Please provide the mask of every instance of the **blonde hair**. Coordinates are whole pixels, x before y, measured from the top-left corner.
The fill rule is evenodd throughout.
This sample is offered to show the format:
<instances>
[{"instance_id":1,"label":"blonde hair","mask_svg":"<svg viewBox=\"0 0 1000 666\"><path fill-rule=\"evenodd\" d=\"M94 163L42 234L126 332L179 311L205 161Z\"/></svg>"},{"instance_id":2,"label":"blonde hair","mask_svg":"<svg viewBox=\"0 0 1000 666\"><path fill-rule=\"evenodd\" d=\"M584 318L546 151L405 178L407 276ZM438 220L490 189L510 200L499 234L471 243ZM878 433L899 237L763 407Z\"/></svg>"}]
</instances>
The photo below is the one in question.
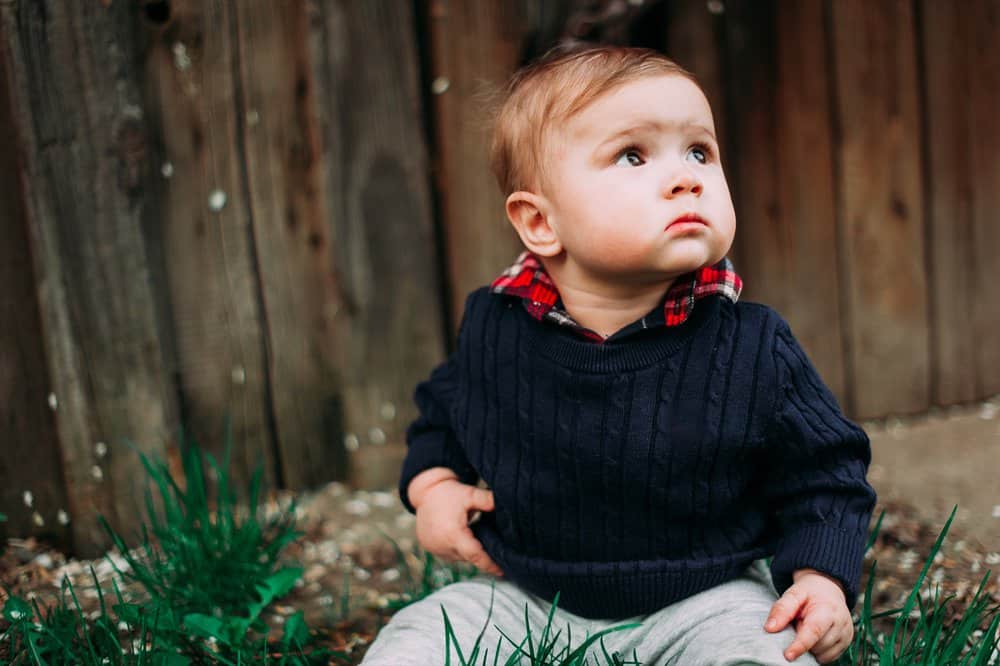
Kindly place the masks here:
<instances>
[{"instance_id":1,"label":"blonde hair","mask_svg":"<svg viewBox=\"0 0 1000 666\"><path fill-rule=\"evenodd\" d=\"M522 68L513 75L494 103L493 120L493 134L490 149L490 164L504 197L518 190L532 190L542 187L545 181L545 155L549 145L551 128L573 116L602 95L626 83L650 76L665 75L683 76L698 85L693 75L657 51L641 48L600 45L581 45L553 49L536 61Z\"/></svg>"}]
</instances>

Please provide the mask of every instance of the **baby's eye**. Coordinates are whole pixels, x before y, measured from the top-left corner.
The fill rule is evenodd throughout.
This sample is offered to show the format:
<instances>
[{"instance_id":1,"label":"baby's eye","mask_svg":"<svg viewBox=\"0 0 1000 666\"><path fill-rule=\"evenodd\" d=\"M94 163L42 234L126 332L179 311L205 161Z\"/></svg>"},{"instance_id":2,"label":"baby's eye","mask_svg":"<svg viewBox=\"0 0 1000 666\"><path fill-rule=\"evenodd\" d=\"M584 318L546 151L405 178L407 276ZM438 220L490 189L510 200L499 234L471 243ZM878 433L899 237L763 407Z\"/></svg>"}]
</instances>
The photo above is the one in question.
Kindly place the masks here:
<instances>
[{"instance_id":1,"label":"baby's eye","mask_svg":"<svg viewBox=\"0 0 1000 666\"><path fill-rule=\"evenodd\" d=\"M693 159L700 164L707 164L710 156L710 151L707 146L699 145L694 145L688 151L687 156Z\"/></svg>"},{"instance_id":2,"label":"baby's eye","mask_svg":"<svg viewBox=\"0 0 1000 666\"><path fill-rule=\"evenodd\" d=\"M634 149L626 149L619 156L615 163L616 166L639 166L644 163L638 150Z\"/></svg>"}]
</instances>

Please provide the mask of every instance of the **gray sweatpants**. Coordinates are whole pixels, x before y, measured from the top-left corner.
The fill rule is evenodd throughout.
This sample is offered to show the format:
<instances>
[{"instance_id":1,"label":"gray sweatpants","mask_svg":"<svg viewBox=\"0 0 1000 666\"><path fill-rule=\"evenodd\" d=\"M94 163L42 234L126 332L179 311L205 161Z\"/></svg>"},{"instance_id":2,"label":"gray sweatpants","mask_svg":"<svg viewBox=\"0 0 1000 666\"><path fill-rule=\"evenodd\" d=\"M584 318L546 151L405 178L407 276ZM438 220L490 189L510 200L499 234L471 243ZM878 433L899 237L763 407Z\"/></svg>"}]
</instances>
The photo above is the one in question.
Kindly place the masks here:
<instances>
[{"instance_id":1,"label":"gray sweatpants","mask_svg":"<svg viewBox=\"0 0 1000 666\"><path fill-rule=\"evenodd\" d=\"M749 567L743 576L680 601L652 614L619 620L590 620L556 608L550 633L560 631L557 653L570 641L573 650L590 636L609 628L630 623L642 623L638 628L610 633L603 638L608 655L618 651L627 664L635 657L643 666L760 665L787 665L782 653L796 637L791 625L775 635L764 631L763 624L778 597L765 562L759 559ZM483 651L489 649L487 664L493 664L499 642L499 664L504 664L516 647L498 631L519 642L526 638L525 607L536 646L552 604L503 579L482 576L450 585L399 611L378 635L362 663L366 666L434 666L446 664L445 627L441 607L446 609L464 659L468 659L478 636L483 633L478 664L483 664ZM590 648L588 664L604 666L607 662L598 643ZM803 666L819 663L808 652L793 663ZM452 665L460 663L453 643L450 647Z\"/></svg>"}]
</instances>

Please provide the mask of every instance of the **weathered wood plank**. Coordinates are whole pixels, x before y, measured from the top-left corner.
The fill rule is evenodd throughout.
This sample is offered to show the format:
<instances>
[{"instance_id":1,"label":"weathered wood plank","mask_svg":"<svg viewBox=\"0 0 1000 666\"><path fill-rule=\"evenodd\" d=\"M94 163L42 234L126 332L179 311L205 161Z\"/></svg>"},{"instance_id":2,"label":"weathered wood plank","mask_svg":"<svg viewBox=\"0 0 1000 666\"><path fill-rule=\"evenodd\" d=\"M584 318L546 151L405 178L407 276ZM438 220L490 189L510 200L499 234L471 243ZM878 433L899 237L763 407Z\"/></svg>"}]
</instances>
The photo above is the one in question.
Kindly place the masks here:
<instances>
[{"instance_id":1,"label":"weathered wood plank","mask_svg":"<svg viewBox=\"0 0 1000 666\"><path fill-rule=\"evenodd\" d=\"M286 487L303 488L349 475L341 430L343 399L338 370L338 337L332 319L340 304L331 243L333 231L326 218L320 161L321 138L309 52L307 5L301 0L276 6L271 0L256 0L235 5L239 57L240 99L234 100L240 117L238 143L242 146L257 263L262 293L272 406L279 445L278 454Z\"/></svg>"},{"instance_id":2,"label":"weathered wood plank","mask_svg":"<svg viewBox=\"0 0 1000 666\"><path fill-rule=\"evenodd\" d=\"M70 529L59 521L60 512L68 517L55 417L48 404L49 372L46 364L41 317L34 277L19 161L19 138L16 133L7 64L6 40L0 40L0 146L0 220L0 432L4 433L0 457L0 512L7 516L6 522L0 522L0 538L34 536L44 537L66 548L72 546Z\"/></svg>"},{"instance_id":3,"label":"weathered wood plank","mask_svg":"<svg viewBox=\"0 0 1000 666\"><path fill-rule=\"evenodd\" d=\"M414 386L441 360L444 349L428 172L414 20L411 4L385 0L361 3L344 0L336 2L314 2L314 61L319 68L315 98L323 123L324 196L331 225L325 233L333 245L340 299L335 321L342 383L345 441L353 454L353 482L363 486L393 485L398 479L405 428L416 413L411 400Z\"/></svg>"},{"instance_id":4,"label":"weathered wood plank","mask_svg":"<svg viewBox=\"0 0 1000 666\"><path fill-rule=\"evenodd\" d=\"M778 5L776 30L778 47L777 95L775 105L778 112L780 135L776 143L778 192L777 199L782 221L773 247L781 256L770 254L764 258L772 274L771 285L781 284L775 305L782 311L825 381L846 409L853 410L843 345L842 295L845 281L838 263L829 86L832 75L826 61L828 38L824 25L822 0L805 1Z\"/></svg>"},{"instance_id":5,"label":"weathered wood plank","mask_svg":"<svg viewBox=\"0 0 1000 666\"><path fill-rule=\"evenodd\" d=\"M920 412L929 405L929 347L924 206L921 187L922 160L913 18L910 3L893 0L870 2L847 0L831 4L839 139L836 148L839 222L844 254L841 262L846 278L847 349L853 373L854 414L859 417Z\"/></svg>"},{"instance_id":6,"label":"weathered wood plank","mask_svg":"<svg viewBox=\"0 0 1000 666\"><path fill-rule=\"evenodd\" d=\"M729 144L726 123L726 107L725 84L723 75L724 59L722 48L725 41L725 18L710 11L703 0L679 0L669 3L666 21L666 55L696 76L712 107L718 140L722 149L724 166L728 173L732 166L727 148Z\"/></svg>"},{"instance_id":7,"label":"weathered wood plank","mask_svg":"<svg viewBox=\"0 0 1000 666\"><path fill-rule=\"evenodd\" d=\"M180 385L181 415L188 434L206 450L220 457L225 446L225 417L232 419L232 456L230 465L234 481L241 487L259 462L263 465L266 482L276 482L268 383L268 370L250 206L239 129L241 122L235 59L238 55L234 9L232 3L179 0L171 4L171 17L165 26L146 25L146 95L155 114L150 123L160 134L168 179L150 236L161 242L171 309L176 359L172 359Z\"/></svg>"},{"instance_id":8,"label":"weathered wood plank","mask_svg":"<svg viewBox=\"0 0 1000 666\"><path fill-rule=\"evenodd\" d=\"M1000 0L975 0L953 10L963 14L966 21L969 82L968 97L972 165L970 181L973 193L972 213L975 254L973 263L975 270L970 284L977 296L973 310L977 376L977 398L1000 394L1000 307L1000 299L996 295L994 286L1000 271L1000 119ZM959 319L949 322L949 326L962 326ZM960 105L964 100L960 97L954 101Z\"/></svg>"},{"instance_id":9,"label":"weathered wood plank","mask_svg":"<svg viewBox=\"0 0 1000 666\"><path fill-rule=\"evenodd\" d=\"M975 244L972 205L977 187L971 156L976 152L971 130L974 103L955 103L961 100L974 101L977 93L970 85L970 71L979 52L971 49L966 19L953 6L931 1L921 3L921 24L924 50L927 132L926 190L928 205L928 249L932 270L929 276L933 333L932 401L938 404L950 404L972 400L977 397L977 377L981 371L977 366L977 337L983 344L991 344L990 337L978 338L974 319L967 325L954 325L977 311L977 302L984 300L980 291L975 288Z\"/></svg>"},{"instance_id":10,"label":"weathered wood plank","mask_svg":"<svg viewBox=\"0 0 1000 666\"><path fill-rule=\"evenodd\" d=\"M126 534L136 527L139 518L133 493L143 476L137 457L123 445L126 439L147 453L163 454L170 404L163 378L141 228L151 170L145 160L148 138L143 124L133 46L130 40L135 10L122 2L106 7L99 3L6 3L0 6L3 40L12 76L15 119L23 145L25 200L46 353L50 370L72 533L80 554L96 555L108 543L95 518L99 512Z\"/></svg>"},{"instance_id":11,"label":"weathered wood plank","mask_svg":"<svg viewBox=\"0 0 1000 666\"><path fill-rule=\"evenodd\" d=\"M771 260L781 261L791 253L790 238L778 236L784 228L783 211L779 209L778 198L781 185L777 180L777 135L780 122L777 108L777 44L775 38L775 2L758 5L748 2L727 3L725 17L727 66L725 120L729 135L722 147L724 153L728 148L729 182L737 217L736 233L731 254L744 283L743 299L764 301L788 316L782 281L771 268Z\"/></svg>"},{"instance_id":12,"label":"weathered wood plank","mask_svg":"<svg viewBox=\"0 0 1000 666\"><path fill-rule=\"evenodd\" d=\"M735 154L732 185L737 209L737 268L745 279L745 299L762 301L778 310L790 325L828 386L845 406L849 403L841 341L840 286L836 249L831 136L824 28L821 3L817 0L793 3L727 2L730 104L727 108Z\"/></svg>"},{"instance_id":13,"label":"weathered wood plank","mask_svg":"<svg viewBox=\"0 0 1000 666\"><path fill-rule=\"evenodd\" d=\"M487 156L489 136L484 120L483 105L477 95L503 85L521 63L520 58L530 25L527 19L531 14L520 10L520 3L497 0L466 2L431 0L429 10L432 61L431 70L436 92L434 108L436 140L435 179L443 222L451 296L451 319L453 327L457 327L466 295L472 290L492 280L522 249L519 240L505 217L504 200L489 169Z\"/></svg>"}]
</instances>

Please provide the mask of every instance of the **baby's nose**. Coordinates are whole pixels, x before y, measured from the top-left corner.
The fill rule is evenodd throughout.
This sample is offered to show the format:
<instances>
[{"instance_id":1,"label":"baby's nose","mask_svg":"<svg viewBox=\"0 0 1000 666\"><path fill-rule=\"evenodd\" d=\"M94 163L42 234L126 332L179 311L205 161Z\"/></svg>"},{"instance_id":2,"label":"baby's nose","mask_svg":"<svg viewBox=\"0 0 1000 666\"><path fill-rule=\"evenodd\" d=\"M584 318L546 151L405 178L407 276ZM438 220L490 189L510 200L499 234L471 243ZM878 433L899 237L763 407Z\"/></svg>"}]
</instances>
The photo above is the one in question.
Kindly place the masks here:
<instances>
[{"instance_id":1,"label":"baby's nose","mask_svg":"<svg viewBox=\"0 0 1000 666\"><path fill-rule=\"evenodd\" d=\"M691 193L697 195L701 194L703 187L701 182L688 169L682 169L671 179L667 185L667 192L668 196L673 197L687 193Z\"/></svg>"}]
</instances>

